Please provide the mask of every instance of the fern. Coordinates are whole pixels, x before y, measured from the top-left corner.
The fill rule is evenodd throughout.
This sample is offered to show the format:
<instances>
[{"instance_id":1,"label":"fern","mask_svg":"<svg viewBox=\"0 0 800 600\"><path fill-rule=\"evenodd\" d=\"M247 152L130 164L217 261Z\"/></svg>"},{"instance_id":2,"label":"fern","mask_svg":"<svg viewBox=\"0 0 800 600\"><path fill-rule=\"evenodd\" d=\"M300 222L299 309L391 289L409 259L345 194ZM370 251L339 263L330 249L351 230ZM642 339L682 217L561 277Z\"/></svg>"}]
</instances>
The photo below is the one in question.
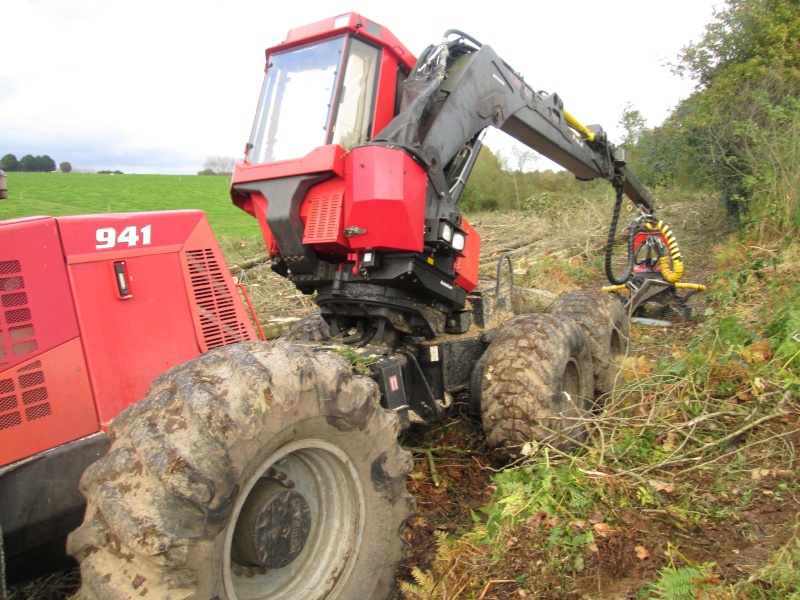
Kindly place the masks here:
<instances>
[{"instance_id":1,"label":"fern","mask_svg":"<svg viewBox=\"0 0 800 600\"><path fill-rule=\"evenodd\" d=\"M400 584L400 590L405 600L429 600L433 596L436 586L436 582L433 575L430 571L423 571L417 567L413 567L411 573L417 584L413 584L403 580Z\"/></svg>"},{"instance_id":2,"label":"fern","mask_svg":"<svg viewBox=\"0 0 800 600\"><path fill-rule=\"evenodd\" d=\"M659 571L660 578L658 582L651 584L650 588L654 595L653 597L662 600L694 600L703 597L703 593L708 591L717 585L719 580L710 572L715 563L704 563L704 564L688 566L677 569L665 568Z\"/></svg>"}]
</instances>

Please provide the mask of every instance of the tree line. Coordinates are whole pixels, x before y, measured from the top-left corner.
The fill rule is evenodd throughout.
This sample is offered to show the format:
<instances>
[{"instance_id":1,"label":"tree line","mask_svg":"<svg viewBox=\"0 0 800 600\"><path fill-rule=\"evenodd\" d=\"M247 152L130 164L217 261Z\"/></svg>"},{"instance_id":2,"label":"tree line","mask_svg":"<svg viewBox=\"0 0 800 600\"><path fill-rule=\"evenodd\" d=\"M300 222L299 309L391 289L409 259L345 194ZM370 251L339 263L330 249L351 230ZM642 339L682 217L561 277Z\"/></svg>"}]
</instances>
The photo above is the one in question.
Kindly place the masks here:
<instances>
[{"instance_id":1,"label":"tree line","mask_svg":"<svg viewBox=\"0 0 800 600\"><path fill-rule=\"evenodd\" d=\"M683 47L672 67L674 73L697 82L693 93L677 105L663 124L648 129L643 115L628 102L619 120L625 134L619 144L627 150L627 159L632 170L649 188L674 187L703 190L717 194L729 215L745 227L751 227L767 239L800 234L800 0L725 0L724 8L716 13L698 41ZM463 210L552 209L554 196L580 195L583 183L575 182L569 173L531 172L521 166L529 162L525 152L505 158L483 147L460 202Z\"/></svg>"},{"instance_id":2,"label":"tree line","mask_svg":"<svg viewBox=\"0 0 800 600\"><path fill-rule=\"evenodd\" d=\"M8 172L51 172L56 170L56 163L50 156L46 155L40 156L26 155L19 159L13 154L7 154L0 159L0 170ZM62 172L67 173L72 172L72 165L68 162L61 162L59 168Z\"/></svg>"},{"instance_id":3,"label":"tree line","mask_svg":"<svg viewBox=\"0 0 800 600\"><path fill-rule=\"evenodd\" d=\"M629 161L639 177L650 186L680 185L718 192L729 214L743 225L752 227L767 239L800 234L800 2L796 0L726 0L724 9L717 12L699 41L683 47L672 72L696 81L695 91L677 106L663 124L651 129L636 126L638 113L629 106Z\"/></svg>"}]
</instances>

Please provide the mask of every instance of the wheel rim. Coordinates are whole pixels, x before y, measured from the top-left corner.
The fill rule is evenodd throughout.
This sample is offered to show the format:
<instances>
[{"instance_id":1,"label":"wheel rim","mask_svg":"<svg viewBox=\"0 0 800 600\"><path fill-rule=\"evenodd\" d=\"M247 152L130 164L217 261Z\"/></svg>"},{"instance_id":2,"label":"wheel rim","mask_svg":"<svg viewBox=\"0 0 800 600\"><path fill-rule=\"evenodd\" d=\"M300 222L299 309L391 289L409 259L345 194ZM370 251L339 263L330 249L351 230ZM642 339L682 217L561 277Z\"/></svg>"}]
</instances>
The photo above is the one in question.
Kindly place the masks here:
<instances>
[{"instance_id":1,"label":"wheel rim","mask_svg":"<svg viewBox=\"0 0 800 600\"><path fill-rule=\"evenodd\" d=\"M555 429L568 438L572 438L579 434L583 426L573 419L581 417L579 408L582 396L580 367L574 359L570 358L565 367L558 414L560 418L555 421Z\"/></svg>"},{"instance_id":2,"label":"wheel rim","mask_svg":"<svg viewBox=\"0 0 800 600\"><path fill-rule=\"evenodd\" d=\"M322 440L311 439L295 442L270 455L246 484L238 498L225 534L223 578L227 598L241 600L267 600L281 598L334 598L341 583L346 581L357 557L362 538L365 510L362 483L350 458L338 447ZM242 535L234 526L241 520L246 519L249 509L245 508L248 497L266 488L274 497L276 485L277 481L298 504L303 504L296 498L302 498L310 515L310 526L304 534L303 548L291 557L285 567L271 569L262 567L243 566L233 557L242 555L235 550L236 540Z\"/></svg>"},{"instance_id":3,"label":"wheel rim","mask_svg":"<svg viewBox=\"0 0 800 600\"><path fill-rule=\"evenodd\" d=\"M567 410L575 405L576 401L582 395L580 370L574 358L567 362L564 374L562 393L568 394L569 398L565 398L566 402Z\"/></svg>"},{"instance_id":4,"label":"wheel rim","mask_svg":"<svg viewBox=\"0 0 800 600\"><path fill-rule=\"evenodd\" d=\"M611 333L609 348L610 352L610 358L612 359L618 356L622 353L622 343L618 332L616 328L612 328Z\"/></svg>"}]
</instances>

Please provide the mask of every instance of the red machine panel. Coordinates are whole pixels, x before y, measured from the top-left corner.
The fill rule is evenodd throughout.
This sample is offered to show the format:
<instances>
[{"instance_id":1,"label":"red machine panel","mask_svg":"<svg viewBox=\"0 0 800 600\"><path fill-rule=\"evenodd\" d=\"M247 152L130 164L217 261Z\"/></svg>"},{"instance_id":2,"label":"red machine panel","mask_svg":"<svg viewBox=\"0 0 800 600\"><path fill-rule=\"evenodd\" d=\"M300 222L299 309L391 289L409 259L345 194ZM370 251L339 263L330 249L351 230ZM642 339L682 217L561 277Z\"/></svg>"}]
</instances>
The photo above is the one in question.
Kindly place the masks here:
<instances>
[{"instance_id":1,"label":"red machine panel","mask_svg":"<svg viewBox=\"0 0 800 600\"><path fill-rule=\"evenodd\" d=\"M423 251L424 237L425 198L427 179L424 169L416 163L403 151L377 146L366 146L353 149L346 159L346 169L350 176L346 179L344 227L364 232L349 237L350 247L355 250L370 249L385 251Z\"/></svg>"},{"instance_id":2,"label":"red machine panel","mask_svg":"<svg viewBox=\"0 0 800 600\"><path fill-rule=\"evenodd\" d=\"M5 221L0 224L0 466L97 431L98 427L87 371L78 334L78 327L55 220L47 216Z\"/></svg>"},{"instance_id":3,"label":"red machine panel","mask_svg":"<svg viewBox=\"0 0 800 600\"><path fill-rule=\"evenodd\" d=\"M0 370L12 367L43 351L49 350L79 335L55 220L46 216L32 218L3 221L0 225Z\"/></svg>"},{"instance_id":4,"label":"red machine panel","mask_svg":"<svg viewBox=\"0 0 800 600\"><path fill-rule=\"evenodd\" d=\"M70 341L0 373L0 466L8 464L91 434L99 430L82 347L79 338Z\"/></svg>"},{"instance_id":5,"label":"red machine panel","mask_svg":"<svg viewBox=\"0 0 800 600\"><path fill-rule=\"evenodd\" d=\"M462 252L463 256L456 259L454 266L457 275L455 283L468 292L469 292L477 286L478 280L478 273L480 254L481 239L477 231L468 223L466 219L462 219L461 227L467 235L465 248Z\"/></svg>"},{"instance_id":6,"label":"red machine panel","mask_svg":"<svg viewBox=\"0 0 800 600\"><path fill-rule=\"evenodd\" d=\"M136 213L58 218L58 222L72 287L76 311L100 423L104 427L124 408L144 396L153 378L170 367L190 359L209 348L232 342L255 339L252 326L244 313L205 217L201 211L177 211L160 213Z\"/></svg>"}]
</instances>

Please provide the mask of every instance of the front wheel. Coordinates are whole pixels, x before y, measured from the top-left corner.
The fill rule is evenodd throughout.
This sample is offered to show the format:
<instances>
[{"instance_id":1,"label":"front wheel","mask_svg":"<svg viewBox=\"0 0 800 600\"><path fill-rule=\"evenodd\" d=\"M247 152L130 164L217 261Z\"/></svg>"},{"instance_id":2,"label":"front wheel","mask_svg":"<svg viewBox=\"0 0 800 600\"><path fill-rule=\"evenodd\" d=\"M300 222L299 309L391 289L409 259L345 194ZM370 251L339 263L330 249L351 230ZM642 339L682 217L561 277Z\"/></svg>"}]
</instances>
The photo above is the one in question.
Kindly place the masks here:
<instances>
[{"instance_id":1,"label":"front wheel","mask_svg":"<svg viewBox=\"0 0 800 600\"><path fill-rule=\"evenodd\" d=\"M69 537L69 550L81 563L82 587L77 598L204 598L266 600L282 598L337 599L391 597L394 592L394 572L405 551L404 525L414 506L403 480L413 465L412 457L398 446L399 421L380 406L377 387L371 379L355 376L340 358L284 343L269 344L247 343L217 349L165 373L155 381L147 398L120 414L111 427L112 445L108 455L87 469L80 486L88 501L85 523Z\"/></svg>"}]
</instances>

